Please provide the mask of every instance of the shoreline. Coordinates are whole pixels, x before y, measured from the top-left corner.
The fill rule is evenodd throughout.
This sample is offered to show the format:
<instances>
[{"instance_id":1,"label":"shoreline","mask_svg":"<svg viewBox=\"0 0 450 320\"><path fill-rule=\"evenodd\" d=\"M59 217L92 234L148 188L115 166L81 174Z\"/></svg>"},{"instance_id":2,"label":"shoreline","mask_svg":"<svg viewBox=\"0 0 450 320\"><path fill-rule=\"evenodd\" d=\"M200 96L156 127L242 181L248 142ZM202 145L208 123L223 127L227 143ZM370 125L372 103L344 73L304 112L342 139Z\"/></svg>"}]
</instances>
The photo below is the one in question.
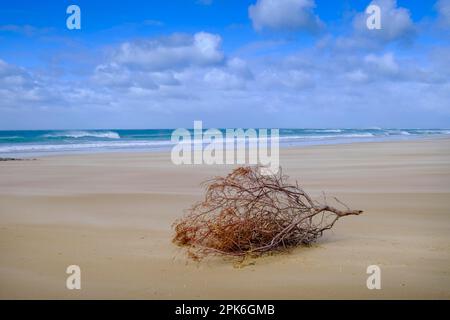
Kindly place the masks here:
<instances>
[{"instance_id":1,"label":"shoreline","mask_svg":"<svg viewBox=\"0 0 450 320\"><path fill-rule=\"evenodd\" d=\"M450 140L450 136L442 134L443 135L427 136L406 136L402 137L398 136L394 137L382 137L366 138L358 140L338 140L340 139L321 141L305 141L303 144L299 143L292 144L280 143L280 150L328 146L334 146L373 143L399 143L415 141L442 140ZM10 153L4 154L0 153L0 159L31 160L36 160L36 158L59 157L81 156L86 155L124 154L128 154L165 153L170 152L173 146L165 148L133 149L94 150L90 151L85 150L75 151L50 152L42 153Z\"/></svg>"},{"instance_id":2,"label":"shoreline","mask_svg":"<svg viewBox=\"0 0 450 320\"><path fill-rule=\"evenodd\" d=\"M310 195L321 201L325 191L330 202L336 196L352 208L364 210L363 215L342 219L313 246L293 249L290 253L268 256L246 262L241 268L229 261L215 258L198 263L187 259L184 251L171 243L171 224L191 205L202 198L203 190L200 183L209 177L228 173L234 166L173 165L166 153L113 153L53 156L40 158L36 161L0 161L0 254L0 299L68 299L137 299L440 299L450 299L450 139L434 139L285 148L280 150L280 163L285 174L298 181ZM78 264L82 272L82 290L65 289L67 265ZM378 264L382 271L381 290L367 290L366 285L366 267Z\"/></svg>"}]
</instances>

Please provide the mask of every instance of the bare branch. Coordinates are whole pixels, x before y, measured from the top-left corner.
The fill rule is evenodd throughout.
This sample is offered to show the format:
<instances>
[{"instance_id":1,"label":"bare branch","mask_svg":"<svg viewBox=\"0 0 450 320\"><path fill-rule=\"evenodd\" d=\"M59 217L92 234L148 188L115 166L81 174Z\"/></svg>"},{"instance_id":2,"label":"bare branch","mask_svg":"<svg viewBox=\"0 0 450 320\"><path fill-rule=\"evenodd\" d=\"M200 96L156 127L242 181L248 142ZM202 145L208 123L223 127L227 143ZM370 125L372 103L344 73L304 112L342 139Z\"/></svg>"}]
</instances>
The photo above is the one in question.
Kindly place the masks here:
<instances>
[{"instance_id":1,"label":"bare branch","mask_svg":"<svg viewBox=\"0 0 450 320\"><path fill-rule=\"evenodd\" d=\"M216 177L203 183L206 188L205 199L201 202L194 204L188 211L186 215L174 223L175 235L173 240L177 245L189 247L189 256L198 259L210 254L228 255L232 256L259 255L265 252L280 250L295 246L309 244L321 236L325 230L332 228L338 219L345 216L362 214L362 210L352 210L336 198L338 203L344 206L346 210L341 210L328 205L324 195L324 205L312 200L310 196L299 187L298 183L289 184L287 176L282 175L281 169L277 175L268 176L260 175L260 167L239 167L225 177Z\"/></svg>"}]
</instances>

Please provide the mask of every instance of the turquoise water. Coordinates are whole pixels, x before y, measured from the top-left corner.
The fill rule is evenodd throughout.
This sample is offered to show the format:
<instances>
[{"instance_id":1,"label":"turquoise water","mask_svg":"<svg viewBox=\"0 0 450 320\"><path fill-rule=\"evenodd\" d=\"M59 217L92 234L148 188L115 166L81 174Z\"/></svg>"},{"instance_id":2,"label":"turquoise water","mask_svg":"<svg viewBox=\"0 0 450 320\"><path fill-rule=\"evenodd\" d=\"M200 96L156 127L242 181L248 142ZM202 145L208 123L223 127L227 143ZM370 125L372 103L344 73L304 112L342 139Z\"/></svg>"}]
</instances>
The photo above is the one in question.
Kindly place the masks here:
<instances>
[{"instance_id":1,"label":"turquoise water","mask_svg":"<svg viewBox=\"0 0 450 320\"><path fill-rule=\"evenodd\" d=\"M138 151L169 150L173 145L170 140L173 129L125 130L58 130L36 131L0 131L0 157L17 156L30 156L58 154L115 151ZM280 147L302 145L329 144L348 143L366 141L401 140L435 136L450 136L450 129L384 129L375 128L371 129L280 129ZM225 134L225 129L220 130Z\"/></svg>"}]
</instances>

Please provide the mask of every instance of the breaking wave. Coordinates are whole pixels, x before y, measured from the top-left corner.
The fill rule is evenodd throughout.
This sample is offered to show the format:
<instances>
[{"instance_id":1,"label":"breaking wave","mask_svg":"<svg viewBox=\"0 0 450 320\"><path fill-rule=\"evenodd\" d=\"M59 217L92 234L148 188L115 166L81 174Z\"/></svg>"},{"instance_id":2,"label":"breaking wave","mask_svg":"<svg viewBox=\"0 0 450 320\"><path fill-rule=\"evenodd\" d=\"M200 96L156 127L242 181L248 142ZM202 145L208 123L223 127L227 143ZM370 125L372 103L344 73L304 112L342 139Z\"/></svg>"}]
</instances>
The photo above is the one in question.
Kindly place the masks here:
<instances>
[{"instance_id":1,"label":"breaking wave","mask_svg":"<svg viewBox=\"0 0 450 320\"><path fill-rule=\"evenodd\" d=\"M43 137L48 138L86 138L90 137L97 138L118 139L120 139L120 135L116 132L112 131L63 131L61 132L57 132L43 135Z\"/></svg>"}]
</instances>

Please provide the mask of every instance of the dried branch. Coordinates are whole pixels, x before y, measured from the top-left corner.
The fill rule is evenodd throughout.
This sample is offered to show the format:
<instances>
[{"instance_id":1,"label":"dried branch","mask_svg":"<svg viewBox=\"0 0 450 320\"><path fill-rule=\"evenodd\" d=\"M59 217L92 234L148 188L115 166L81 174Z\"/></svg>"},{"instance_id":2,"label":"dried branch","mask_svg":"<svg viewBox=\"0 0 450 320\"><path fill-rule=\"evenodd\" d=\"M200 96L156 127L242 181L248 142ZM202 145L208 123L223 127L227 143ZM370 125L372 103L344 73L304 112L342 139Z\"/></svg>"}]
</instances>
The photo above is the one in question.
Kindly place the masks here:
<instances>
[{"instance_id":1,"label":"dried branch","mask_svg":"<svg viewBox=\"0 0 450 320\"><path fill-rule=\"evenodd\" d=\"M174 223L175 235L172 241L178 245L189 247L189 255L193 258L198 259L210 254L218 254L236 256L259 255L266 252L280 250L295 246L310 244L322 235L324 231L332 228L338 219L345 216L362 214L362 210L351 210L336 198L338 203L344 206L344 210L314 201L310 197L297 183L293 185L288 183L288 177L282 174L281 169L277 175L260 175L260 167L239 167L225 177L217 177L205 182L206 190L205 199L191 207L185 216Z\"/></svg>"}]
</instances>

